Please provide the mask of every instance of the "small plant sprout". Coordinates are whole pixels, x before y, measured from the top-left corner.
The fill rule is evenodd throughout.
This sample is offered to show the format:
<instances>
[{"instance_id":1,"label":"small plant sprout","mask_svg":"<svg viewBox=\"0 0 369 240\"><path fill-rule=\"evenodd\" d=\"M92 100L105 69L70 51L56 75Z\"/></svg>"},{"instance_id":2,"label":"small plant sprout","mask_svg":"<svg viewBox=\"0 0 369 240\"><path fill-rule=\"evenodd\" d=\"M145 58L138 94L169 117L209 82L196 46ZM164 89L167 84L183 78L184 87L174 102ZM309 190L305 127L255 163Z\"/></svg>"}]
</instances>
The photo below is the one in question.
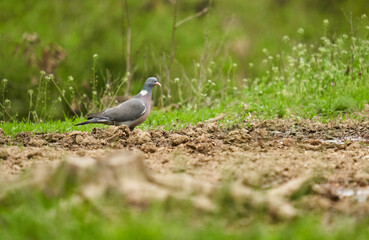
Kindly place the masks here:
<instances>
[{"instance_id":1,"label":"small plant sprout","mask_svg":"<svg viewBox=\"0 0 369 240\"><path fill-rule=\"evenodd\" d=\"M6 106L9 106L7 107L11 108L11 100L9 99L5 99L5 102L4 102Z\"/></svg>"},{"instance_id":2,"label":"small plant sprout","mask_svg":"<svg viewBox=\"0 0 369 240\"><path fill-rule=\"evenodd\" d=\"M34 92L33 89L29 89L28 91L29 97L30 95L29 105L28 118L27 122L30 122L31 114L32 113L33 101L32 97Z\"/></svg>"},{"instance_id":3,"label":"small plant sprout","mask_svg":"<svg viewBox=\"0 0 369 240\"><path fill-rule=\"evenodd\" d=\"M96 73L96 69L98 58L98 54L95 53L93 56L92 73L91 79L92 91L92 103L97 106L99 105L99 104L96 97L97 93L97 80L98 78Z\"/></svg>"},{"instance_id":4,"label":"small plant sprout","mask_svg":"<svg viewBox=\"0 0 369 240\"><path fill-rule=\"evenodd\" d=\"M6 79L2 79L2 102L4 106L5 102L5 91L7 84L8 80Z\"/></svg>"},{"instance_id":5,"label":"small plant sprout","mask_svg":"<svg viewBox=\"0 0 369 240\"><path fill-rule=\"evenodd\" d=\"M31 97L32 97L33 93L34 93L33 89L29 89L28 92Z\"/></svg>"}]
</instances>

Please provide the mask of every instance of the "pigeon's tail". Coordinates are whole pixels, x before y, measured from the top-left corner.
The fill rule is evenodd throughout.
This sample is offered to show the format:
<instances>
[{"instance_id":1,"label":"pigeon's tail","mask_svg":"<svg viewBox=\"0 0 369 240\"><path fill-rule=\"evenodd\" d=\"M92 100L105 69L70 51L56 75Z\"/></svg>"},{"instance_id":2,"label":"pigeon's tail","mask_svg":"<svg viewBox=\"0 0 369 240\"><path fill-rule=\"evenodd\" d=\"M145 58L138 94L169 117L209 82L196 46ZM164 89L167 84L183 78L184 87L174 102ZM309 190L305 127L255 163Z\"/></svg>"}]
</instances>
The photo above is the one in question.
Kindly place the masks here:
<instances>
[{"instance_id":1,"label":"pigeon's tail","mask_svg":"<svg viewBox=\"0 0 369 240\"><path fill-rule=\"evenodd\" d=\"M113 125L114 123L114 122L108 119L104 118L92 118L88 120L87 121L76 124L73 126L78 126L83 125L96 123L101 124Z\"/></svg>"},{"instance_id":2,"label":"pigeon's tail","mask_svg":"<svg viewBox=\"0 0 369 240\"><path fill-rule=\"evenodd\" d=\"M90 124L93 122L87 121L83 122L73 125L75 126L78 126L83 125Z\"/></svg>"}]
</instances>

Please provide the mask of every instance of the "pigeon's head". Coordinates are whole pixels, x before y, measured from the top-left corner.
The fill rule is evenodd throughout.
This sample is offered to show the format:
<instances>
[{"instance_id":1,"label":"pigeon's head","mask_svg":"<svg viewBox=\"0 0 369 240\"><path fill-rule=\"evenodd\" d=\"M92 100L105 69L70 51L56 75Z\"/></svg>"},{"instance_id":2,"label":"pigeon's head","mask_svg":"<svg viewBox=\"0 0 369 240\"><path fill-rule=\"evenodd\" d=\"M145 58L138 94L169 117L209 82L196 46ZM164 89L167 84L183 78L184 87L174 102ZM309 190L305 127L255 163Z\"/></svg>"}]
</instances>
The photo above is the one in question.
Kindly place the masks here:
<instances>
[{"instance_id":1,"label":"pigeon's head","mask_svg":"<svg viewBox=\"0 0 369 240\"><path fill-rule=\"evenodd\" d=\"M149 78L145 81L144 88L150 89L156 85L161 86L161 85L158 80L158 79L154 77L151 77Z\"/></svg>"}]
</instances>

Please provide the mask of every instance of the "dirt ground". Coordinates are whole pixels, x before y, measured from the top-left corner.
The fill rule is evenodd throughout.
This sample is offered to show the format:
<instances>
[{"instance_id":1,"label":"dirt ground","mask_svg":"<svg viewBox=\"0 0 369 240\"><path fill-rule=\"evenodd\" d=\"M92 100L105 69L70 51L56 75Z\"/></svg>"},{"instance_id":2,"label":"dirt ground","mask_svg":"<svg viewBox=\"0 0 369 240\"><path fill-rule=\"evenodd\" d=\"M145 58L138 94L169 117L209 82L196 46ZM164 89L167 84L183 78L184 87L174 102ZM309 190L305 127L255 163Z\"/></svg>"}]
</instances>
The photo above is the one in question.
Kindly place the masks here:
<instances>
[{"instance_id":1,"label":"dirt ground","mask_svg":"<svg viewBox=\"0 0 369 240\"><path fill-rule=\"evenodd\" d=\"M131 132L124 126L106 129L94 128L91 133L76 131L65 133L35 133L23 132L14 137L0 135L0 174L6 178L11 178L34 165L57 163L69 156L100 158L118 150L127 150L143 153L145 166L155 174L185 173L200 181L216 185L227 182L242 181L245 185L260 189L271 189L307 173L312 173L315 179L310 193L301 199L305 209L319 209L364 215L369 213L369 123L350 120L321 123L310 120L278 120L255 121L251 120L230 128L215 122L200 123L195 126L173 131L168 131L159 129L146 131L138 130Z\"/></svg>"}]
</instances>

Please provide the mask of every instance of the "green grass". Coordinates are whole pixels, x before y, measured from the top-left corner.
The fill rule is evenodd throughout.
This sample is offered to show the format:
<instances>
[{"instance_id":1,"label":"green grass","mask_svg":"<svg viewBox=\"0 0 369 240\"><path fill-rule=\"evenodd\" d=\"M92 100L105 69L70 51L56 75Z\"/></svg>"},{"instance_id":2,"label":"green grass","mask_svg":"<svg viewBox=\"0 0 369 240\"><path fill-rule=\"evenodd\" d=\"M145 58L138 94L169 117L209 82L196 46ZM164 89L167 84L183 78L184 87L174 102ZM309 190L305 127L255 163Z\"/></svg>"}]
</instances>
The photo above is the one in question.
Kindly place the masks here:
<instances>
[{"instance_id":1,"label":"green grass","mask_svg":"<svg viewBox=\"0 0 369 240\"><path fill-rule=\"evenodd\" d=\"M146 121L141 125L136 128L146 130L161 128L168 130L180 129L188 126L192 126L198 123L215 117L224 114L224 118L217 121L226 127L231 127L237 124L247 123L248 121L257 119L259 120L281 118L293 118L314 119L323 122L334 120L338 117L342 119L350 118L360 120L366 120L358 114L361 111L366 100L356 102L351 99L346 99L343 97L339 97L332 102L318 102L315 104L327 104L324 109L329 113L325 114L317 114L317 109L313 108L309 105L305 107L301 107L288 99L280 100L272 100L272 96L265 95L262 99L257 95L251 95L249 104L235 100L231 101L229 100L211 107L202 107L196 110L189 109L153 110ZM80 126L73 126L87 119L82 118L67 118L63 121L61 120L36 123L28 122L3 122L1 127L6 135L14 136L21 132L50 133L57 132L64 133L72 131L86 131L91 132L94 127L103 128L107 129L109 126L98 124L92 124ZM338 109L332 108L332 105Z\"/></svg>"},{"instance_id":2,"label":"green grass","mask_svg":"<svg viewBox=\"0 0 369 240\"><path fill-rule=\"evenodd\" d=\"M242 105L237 101L226 100L222 103L212 107L202 107L196 110L183 108L181 109L173 109L167 110L163 109L159 110L153 110L146 121L141 125L136 128L144 130L154 129L161 127L167 130L172 130L186 127L186 126L195 124L217 116L223 113L226 115L221 121L222 123L231 125L242 121L247 111L244 110ZM73 126L76 124L86 120L82 117L80 118L67 118L63 121L60 120L36 123L23 121L24 122L3 122L1 127L6 135L14 136L21 132L42 132L46 133L57 132L63 133L71 131L91 131L93 127L108 128L108 126L100 124L93 124L78 126Z\"/></svg>"},{"instance_id":3,"label":"green grass","mask_svg":"<svg viewBox=\"0 0 369 240\"><path fill-rule=\"evenodd\" d=\"M14 136L21 132L32 132L45 133L58 132L62 133L79 130L80 131L91 131L94 126L90 125L81 126L79 127L73 125L84 120L83 118L80 119L66 119L63 121L60 120L56 121L50 121L45 123L19 122L9 122L3 123L1 127L6 135ZM99 127L104 127L103 125Z\"/></svg>"},{"instance_id":4,"label":"green grass","mask_svg":"<svg viewBox=\"0 0 369 240\"><path fill-rule=\"evenodd\" d=\"M145 209L132 208L122 204L103 202L93 206L88 203L74 206L60 207L58 200L48 199L39 195L16 194L14 197L1 202L0 209L0 235L2 240L33 239L146 239L241 239L304 239L308 240L317 239L367 239L369 235L369 230L367 226L369 219L356 220L346 217L335 215L329 225L324 226L322 215L311 213L287 222L275 222L259 217L249 219L245 216L230 217L230 214L204 213L183 205L180 209L177 204L155 204Z\"/></svg>"}]
</instances>

